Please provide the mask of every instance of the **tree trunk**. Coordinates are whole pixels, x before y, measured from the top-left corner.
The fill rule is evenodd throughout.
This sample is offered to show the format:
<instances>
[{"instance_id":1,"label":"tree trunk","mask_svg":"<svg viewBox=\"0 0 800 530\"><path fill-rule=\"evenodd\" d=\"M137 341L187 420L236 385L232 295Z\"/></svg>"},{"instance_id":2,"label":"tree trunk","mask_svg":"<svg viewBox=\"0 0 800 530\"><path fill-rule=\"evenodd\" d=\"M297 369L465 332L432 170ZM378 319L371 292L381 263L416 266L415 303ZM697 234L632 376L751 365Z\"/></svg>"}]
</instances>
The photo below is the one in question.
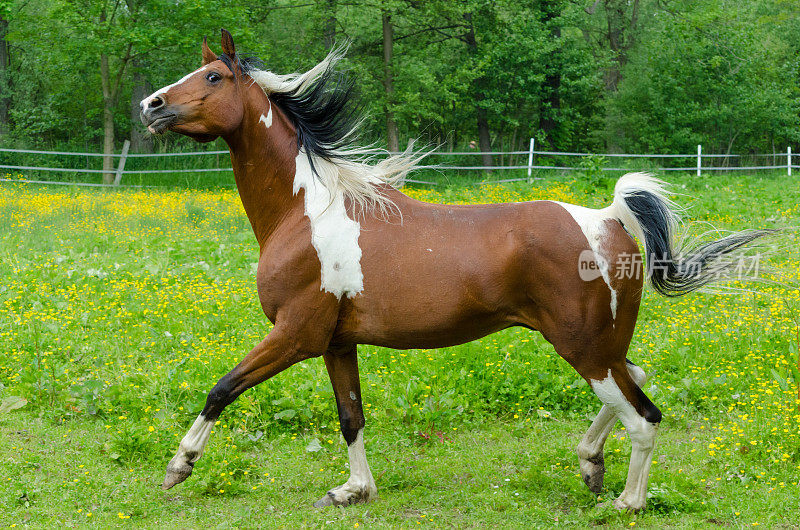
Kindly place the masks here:
<instances>
[{"instance_id":1,"label":"tree trunk","mask_svg":"<svg viewBox=\"0 0 800 530\"><path fill-rule=\"evenodd\" d=\"M493 165L493 161L491 153L491 142L487 110L481 107L478 107L476 113L480 149L482 153L482 162L484 167L490 167ZM479 99L482 100L483 96Z\"/></svg>"},{"instance_id":2,"label":"tree trunk","mask_svg":"<svg viewBox=\"0 0 800 530\"><path fill-rule=\"evenodd\" d=\"M606 36L609 48L612 53L610 66L604 74L605 87L608 92L616 92L622 77L622 71L628 60L628 53L635 41L635 32L638 22L639 0L605 0L605 5L607 32ZM626 11L629 6L631 10L630 21L626 21Z\"/></svg>"},{"instance_id":3,"label":"tree trunk","mask_svg":"<svg viewBox=\"0 0 800 530\"><path fill-rule=\"evenodd\" d=\"M134 61L133 65L134 69L133 74L133 88L131 94L131 129L130 140L131 144L130 148L132 152L139 153L153 153L153 142L152 135L148 134L141 122L140 115L140 102L152 92L152 87L146 78L142 73L138 64Z\"/></svg>"},{"instance_id":4,"label":"tree trunk","mask_svg":"<svg viewBox=\"0 0 800 530\"><path fill-rule=\"evenodd\" d=\"M114 135L113 104L110 83L109 65L108 56L103 52L100 57L100 62L101 78L103 97L103 136L104 134L103 151L104 155L103 160L103 181L107 184L113 183L114 177L114 163L112 155L114 151Z\"/></svg>"},{"instance_id":5,"label":"tree trunk","mask_svg":"<svg viewBox=\"0 0 800 530\"><path fill-rule=\"evenodd\" d=\"M382 15L383 37L384 79L384 84L386 95L385 118L386 116L387 147L390 152L395 152L399 151L399 144L398 131L393 112L394 98L393 73L392 57L393 51L393 28L391 20L391 14L385 10Z\"/></svg>"},{"instance_id":6,"label":"tree trunk","mask_svg":"<svg viewBox=\"0 0 800 530\"><path fill-rule=\"evenodd\" d=\"M324 24L324 31L323 42L326 49L330 49L334 46L336 39L336 27L337 23L336 16L336 0L326 0L326 11L327 11Z\"/></svg>"},{"instance_id":7,"label":"tree trunk","mask_svg":"<svg viewBox=\"0 0 800 530\"><path fill-rule=\"evenodd\" d=\"M482 163L484 167L491 167L493 164L491 153L491 141L487 110L480 104L485 98L484 92L485 80L482 76L473 81L474 100L476 104L476 119L478 132L479 146L482 153ZM478 50L474 29L472 22L472 13L466 13L464 17L468 25L468 31L465 37L468 49L473 56L477 56Z\"/></svg>"},{"instance_id":8,"label":"tree trunk","mask_svg":"<svg viewBox=\"0 0 800 530\"><path fill-rule=\"evenodd\" d=\"M3 140L9 129L9 114L11 99L11 86L8 69L10 60L8 45L6 41L6 35L8 27L8 21L0 16L0 140Z\"/></svg>"},{"instance_id":9,"label":"tree trunk","mask_svg":"<svg viewBox=\"0 0 800 530\"><path fill-rule=\"evenodd\" d=\"M554 136L558 125L557 117L560 110L561 66L558 54L551 54L551 61L548 65L548 72L545 77L544 83L545 93L544 107L540 112L539 128L543 133L550 150L555 151L556 145ZM544 12L543 22L550 27L551 38L556 41L561 38L561 29L555 19L560 16L561 6L557 3L544 3L542 8Z\"/></svg>"}]
</instances>

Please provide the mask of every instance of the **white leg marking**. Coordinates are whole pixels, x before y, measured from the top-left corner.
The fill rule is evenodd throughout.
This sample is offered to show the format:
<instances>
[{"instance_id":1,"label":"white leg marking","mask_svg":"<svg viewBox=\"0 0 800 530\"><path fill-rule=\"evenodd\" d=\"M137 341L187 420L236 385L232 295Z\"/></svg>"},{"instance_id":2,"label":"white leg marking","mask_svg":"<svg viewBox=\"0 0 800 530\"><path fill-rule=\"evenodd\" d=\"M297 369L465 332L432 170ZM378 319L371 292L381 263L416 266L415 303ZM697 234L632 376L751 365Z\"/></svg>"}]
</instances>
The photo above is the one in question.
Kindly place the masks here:
<instances>
[{"instance_id":1,"label":"white leg marking","mask_svg":"<svg viewBox=\"0 0 800 530\"><path fill-rule=\"evenodd\" d=\"M603 449L605 442L616 422L616 415L607 405L603 405L594 421L587 431L576 449L579 459L579 464L581 476L589 489L596 493L601 493L605 471Z\"/></svg>"},{"instance_id":2,"label":"white leg marking","mask_svg":"<svg viewBox=\"0 0 800 530\"><path fill-rule=\"evenodd\" d=\"M625 362L629 373L636 384L641 388L646 384L648 378L646 372L642 368L637 365Z\"/></svg>"},{"instance_id":3,"label":"white leg marking","mask_svg":"<svg viewBox=\"0 0 800 530\"><path fill-rule=\"evenodd\" d=\"M328 495L333 497L339 503L349 504L353 502L366 502L374 499L377 495L377 488L366 459L366 455L363 436L363 429L360 429L355 440L348 447L348 453L350 469L350 475L346 483L331 490Z\"/></svg>"},{"instance_id":4,"label":"white leg marking","mask_svg":"<svg viewBox=\"0 0 800 530\"><path fill-rule=\"evenodd\" d=\"M321 264L321 290L332 293L339 299L343 294L351 298L363 291L363 275L360 264L362 252L359 246L360 224L349 217L346 212L343 194L341 190L330 191L313 173L305 150L301 148L296 158L296 171L293 188L295 194L304 188L305 213L311 223L312 242ZM315 157L314 166L318 172L339 171L332 163Z\"/></svg>"},{"instance_id":5,"label":"white leg marking","mask_svg":"<svg viewBox=\"0 0 800 530\"><path fill-rule=\"evenodd\" d=\"M605 222L613 217L608 213L608 209L600 210L591 209L566 203L556 202L570 213L583 232L594 254L602 276L610 291L610 307L613 319L616 319L617 305L617 292L612 286L610 278L608 256L604 253L603 245L606 234Z\"/></svg>"},{"instance_id":6,"label":"white leg marking","mask_svg":"<svg viewBox=\"0 0 800 530\"><path fill-rule=\"evenodd\" d=\"M625 427L632 444L632 450L626 486L619 498L614 501L616 508L637 510L644 507L646 502L646 491L657 426L645 420L626 399L616 383L609 368L607 377L601 381L591 379L591 386L600 399L613 410Z\"/></svg>"},{"instance_id":7,"label":"white leg marking","mask_svg":"<svg viewBox=\"0 0 800 530\"><path fill-rule=\"evenodd\" d=\"M142 99L141 105L145 108L147 107L152 99L161 95L165 93L172 88L179 85L183 83L196 74L205 70L208 67L204 66L186 75L182 78L176 82L166 86L158 90L143 100Z\"/></svg>"},{"instance_id":8,"label":"white leg marking","mask_svg":"<svg viewBox=\"0 0 800 530\"><path fill-rule=\"evenodd\" d=\"M187 463L193 464L202 456L204 449L208 442L214 423L213 421L207 421L204 415L200 415L195 421L180 443L179 448L176 454L176 457Z\"/></svg>"},{"instance_id":9,"label":"white leg marking","mask_svg":"<svg viewBox=\"0 0 800 530\"><path fill-rule=\"evenodd\" d=\"M589 428L582 439L577 448L577 452L581 461L582 470L584 461L601 455L606 440L616 421L616 415L608 405L603 405Z\"/></svg>"},{"instance_id":10,"label":"white leg marking","mask_svg":"<svg viewBox=\"0 0 800 530\"><path fill-rule=\"evenodd\" d=\"M617 416L610 407L604 404L579 444L576 450L578 455L581 474L589 487L596 492L602 487L602 479L605 472L603 454L603 448L616 422ZM628 371L635 383L641 388L646 382L647 376L643 369L634 364L626 363Z\"/></svg>"},{"instance_id":11,"label":"white leg marking","mask_svg":"<svg viewBox=\"0 0 800 530\"><path fill-rule=\"evenodd\" d=\"M166 473L162 489L168 489L183 481L191 475L194 463L199 460L207 443L214 424L214 421L209 421L201 414L196 420L188 432L181 441L176 455L171 459L166 469Z\"/></svg>"}]
</instances>

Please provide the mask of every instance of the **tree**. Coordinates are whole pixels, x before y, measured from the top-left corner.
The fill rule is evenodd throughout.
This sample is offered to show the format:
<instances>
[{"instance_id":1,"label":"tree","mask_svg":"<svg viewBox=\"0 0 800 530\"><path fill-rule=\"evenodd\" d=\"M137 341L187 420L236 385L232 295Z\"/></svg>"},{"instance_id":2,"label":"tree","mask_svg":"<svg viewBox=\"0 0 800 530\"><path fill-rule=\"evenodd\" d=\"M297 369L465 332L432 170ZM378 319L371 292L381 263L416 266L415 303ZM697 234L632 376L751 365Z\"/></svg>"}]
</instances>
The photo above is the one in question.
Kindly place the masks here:
<instances>
[{"instance_id":1,"label":"tree","mask_svg":"<svg viewBox=\"0 0 800 530\"><path fill-rule=\"evenodd\" d=\"M384 65L384 86L386 93L386 101L385 110L387 145L389 152L399 152L399 147L398 131L394 116L393 104L395 104L394 93L393 50L393 29L390 11L382 10L382 42Z\"/></svg>"},{"instance_id":2,"label":"tree","mask_svg":"<svg viewBox=\"0 0 800 530\"><path fill-rule=\"evenodd\" d=\"M610 100L607 134L627 149L690 152L700 142L711 152L731 153L737 145L740 152L764 150L777 137L783 142L800 140L797 130L800 91L796 84L786 83L787 74L797 80L797 51L768 25L758 23L767 15L762 2L755 0L744 1L732 12L723 0L708 0L701 9L691 10L682 2L662 3L662 13L642 35L649 44L633 53L618 93Z\"/></svg>"}]
</instances>

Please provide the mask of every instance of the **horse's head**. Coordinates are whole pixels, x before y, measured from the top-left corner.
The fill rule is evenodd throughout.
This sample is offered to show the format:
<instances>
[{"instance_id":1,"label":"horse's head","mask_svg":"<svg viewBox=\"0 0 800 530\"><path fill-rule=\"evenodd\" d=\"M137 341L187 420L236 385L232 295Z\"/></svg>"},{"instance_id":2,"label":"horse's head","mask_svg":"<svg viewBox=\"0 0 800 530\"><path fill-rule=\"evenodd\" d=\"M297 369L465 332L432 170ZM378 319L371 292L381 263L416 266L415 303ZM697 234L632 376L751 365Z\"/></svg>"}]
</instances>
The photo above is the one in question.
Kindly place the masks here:
<instances>
[{"instance_id":1,"label":"horse's head","mask_svg":"<svg viewBox=\"0 0 800 530\"><path fill-rule=\"evenodd\" d=\"M202 46L202 66L174 83L158 90L140 102L141 120L151 133L160 134L168 130L189 136L201 142L207 142L230 133L240 126L244 113L239 84L241 73L236 58L236 53L232 35L222 28L222 45L223 55L219 57L210 49L204 38Z\"/></svg>"}]
</instances>

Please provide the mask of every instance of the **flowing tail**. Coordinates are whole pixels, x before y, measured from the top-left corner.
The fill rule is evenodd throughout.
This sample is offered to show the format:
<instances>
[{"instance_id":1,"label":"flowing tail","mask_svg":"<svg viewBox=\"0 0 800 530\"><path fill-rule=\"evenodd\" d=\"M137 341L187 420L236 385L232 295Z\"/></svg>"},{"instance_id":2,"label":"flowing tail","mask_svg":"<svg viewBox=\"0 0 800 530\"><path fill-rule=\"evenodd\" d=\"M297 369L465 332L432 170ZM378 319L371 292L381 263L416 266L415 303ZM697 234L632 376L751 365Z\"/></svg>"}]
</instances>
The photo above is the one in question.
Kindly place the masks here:
<instances>
[{"instance_id":1,"label":"flowing tail","mask_svg":"<svg viewBox=\"0 0 800 530\"><path fill-rule=\"evenodd\" d=\"M657 292L668 297L677 297L699 289L712 282L730 278L732 273L742 266L740 258L745 257L746 245L761 237L775 232L775 230L751 229L733 233L715 241L695 244L676 241L676 233L680 220L677 205L668 198L666 183L646 173L630 173L621 177L616 184L610 213L622 223L644 246L647 265L647 279Z\"/></svg>"}]
</instances>

